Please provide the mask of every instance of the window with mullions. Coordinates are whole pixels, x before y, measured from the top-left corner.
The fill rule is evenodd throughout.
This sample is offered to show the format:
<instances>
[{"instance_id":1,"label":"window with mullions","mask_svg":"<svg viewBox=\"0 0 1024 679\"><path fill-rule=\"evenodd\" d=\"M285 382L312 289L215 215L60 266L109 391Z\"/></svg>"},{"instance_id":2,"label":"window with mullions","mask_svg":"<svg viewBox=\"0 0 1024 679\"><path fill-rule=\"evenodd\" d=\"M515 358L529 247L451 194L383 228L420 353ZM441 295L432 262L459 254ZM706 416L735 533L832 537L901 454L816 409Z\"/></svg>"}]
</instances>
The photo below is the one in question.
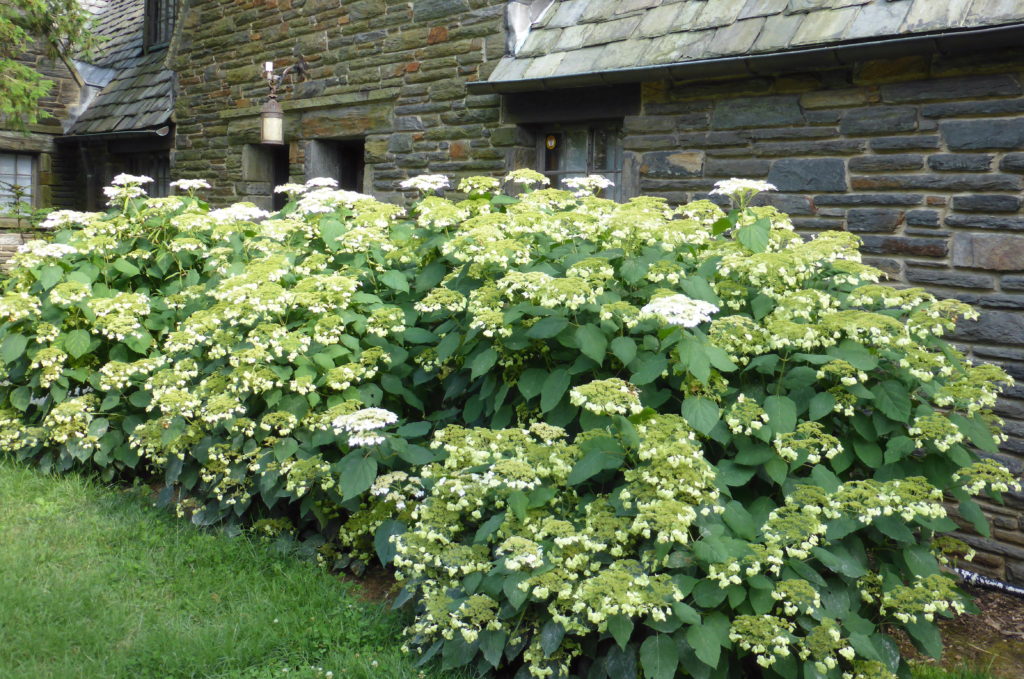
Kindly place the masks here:
<instances>
[{"instance_id":1,"label":"window with mullions","mask_svg":"<svg viewBox=\"0 0 1024 679\"><path fill-rule=\"evenodd\" d=\"M0 212L4 212L14 207L17 202L34 206L36 156L31 154L0 152Z\"/></svg>"},{"instance_id":2,"label":"window with mullions","mask_svg":"<svg viewBox=\"0 0 1024 679\"><path fill-rule=\"evenodd\" d=\"M143 186L149 197L165 197L170 195L170 162L169 153L164 150L150 152L134 153L119 155L112 158L112 166L117 169L117 173L124 172L134 175L141 175L150 177L154 181Z\"/></svg>"},{"instance_id":3,"label":"window with mullions","mask_svg":"<svg viewBox=\"0 0 1024 679\"><path fill-rule=\"evenodd\" d=\"M149 52L166 47L170 41L173 30L176 7L176 0L146 0L144 20L144 52Z\"/></svg>"},{"instance_id":4,"label":"window with mullions","mask_svg":"<svg viewBox=\"0 0 1024 679\"><path fill-rule=\"evenodd\" d=\"M540 129L537 141L538 170L548 177L553 188L568 188L563 184L566 178L595 174L604 176L613 182L614 186L603 191L601 196L615 200L622 200L622 171L623 163L620 128L613 124L582 124L576 125L548 126Z\"/></svg>"}]
</instances>

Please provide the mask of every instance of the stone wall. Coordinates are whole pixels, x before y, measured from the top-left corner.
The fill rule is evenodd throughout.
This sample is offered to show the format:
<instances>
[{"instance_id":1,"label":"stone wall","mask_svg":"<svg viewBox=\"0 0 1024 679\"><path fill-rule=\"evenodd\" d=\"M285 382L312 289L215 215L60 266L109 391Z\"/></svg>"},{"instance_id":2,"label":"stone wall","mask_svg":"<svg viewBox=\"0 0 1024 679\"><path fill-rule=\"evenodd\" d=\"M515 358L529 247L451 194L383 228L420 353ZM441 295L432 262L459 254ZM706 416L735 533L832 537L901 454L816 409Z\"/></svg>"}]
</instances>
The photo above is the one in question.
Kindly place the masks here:
<instances>
[{"instance_id":1,"label":"stone wall","mask_svg":"<svg viewBox=\"0 0 1024 679\"><path fill-rule=\"evenodd\" d=\"M268 186L262 177L246 171L243 147L259 142L259 109L268 91L260 76L265 61L274 60L278 72L301 54L311 66L307 78L293 87L286 83L282 97L291 177L302 180L306 143L314 139L362 140L365 144L365 190L383 198L398 198L397 181L428 170L453 174L481 174L505 172L507 151L519 141L515 126L501 126L498 95L468 95L465 83L485 78L504 52L504 0L365 0L344 3L313 0L187 0L172 64L180 76L176 113L178 125L173 174L177 177L205 177L217 185L215 200L267 199Z\"/></svg>"},{"instance_id":2,"label":"stone wall","mask_svg":"<svg viewBox=\"0 0 1024 679\"><path fill-rule=\"evenodd\" d=\"M915 58L865 63L839 70L709 82L652 83L644 85L642 114L625 119L626 164L637 167L639 191L680 202L705 195L716 180L735 176L768 180L780 189L764 199L791 214L800 230L846 229L861 235L868 261L888 272L895 284L918 286L977 305L983 314L977 322L963 322L955 338L972 358L1002 364L1018 381L1024 382L1024 217L1021 194L1024 182L1024 52L957 58ZM992 510L993 540L964 534L981 552L976 565L986 572L1024 583L1024 496ZM1019 474L1024 466L1024 384L1011 388L998 407L1011 437L1000 458Z\"/></svg>"},{"instance_id":3,"label":"stone wall","mask_svg":"<svg viewBox=\"0 0 1024 679\"><path fill-rule=\"evenodd\" d=\"M959 57L924 57L872 62L806 73L697 82L647 83L642 87L642 112L623 120L624 183L631 191L664 196L674 203L705 196L716 180L735 176L766 179L781 189L766 199L791 214L800 230L848 229L861 235L868 258L901 285L918 285L977 304L984 314L978 322L964 323L957 339L972 357L1002 363L1018 380L1024 379L1024 130L1024 51ZM318 0L186 0L172 64L179 74L173 176L212 179L215 204L244 199L267 203L272 182L250 167L258 138L259 109L267 90L261 79L262 62L273 59L279 71L301 54L311 66L308 79L284 91L288 170L293 180L303 180L306 146L316 139L357 139L365 142L365 190L384 199L402 199L397 182L416 173L497 174L528 163L533 151L528 128L505 122L500 96L467 91L467 83L485 79L505 50L503 0L364 0L341 3ZM1024 583L1023 498L1016 497L1008 508L992 508L993 540L964 534L980 550L977 569ZM1013 388L998 407L1012 436L1000 458L1018 472L1024 459L1024 388Z\"/></svg>"}]
</instances>

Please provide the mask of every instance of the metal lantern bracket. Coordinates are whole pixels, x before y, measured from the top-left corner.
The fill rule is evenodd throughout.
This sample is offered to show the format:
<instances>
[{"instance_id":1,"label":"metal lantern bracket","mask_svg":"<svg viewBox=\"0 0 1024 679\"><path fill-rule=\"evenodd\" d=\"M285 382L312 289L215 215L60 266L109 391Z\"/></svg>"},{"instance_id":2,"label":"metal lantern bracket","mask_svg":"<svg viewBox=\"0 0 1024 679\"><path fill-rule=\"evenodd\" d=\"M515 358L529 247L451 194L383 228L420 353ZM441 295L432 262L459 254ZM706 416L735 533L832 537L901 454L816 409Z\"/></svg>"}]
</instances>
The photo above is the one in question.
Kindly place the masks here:
<instances>
[{"instance_id":1,"label":"metal lantern bracket","mask_svg":"<svg viewBox=\"0 0 1024 679\"><path fill-rule=\"evenodd\" d=\"M278 99L278 91L287 76L299 76L304 77L308 70L308 66L303 57L299 56L298 61L287 67L275 78L273 71L273 62L265 62L265 76L270 90L266 101L261 110L261 144L284 145L283 124L283 111Z\"/></svg>"}]
</instances>

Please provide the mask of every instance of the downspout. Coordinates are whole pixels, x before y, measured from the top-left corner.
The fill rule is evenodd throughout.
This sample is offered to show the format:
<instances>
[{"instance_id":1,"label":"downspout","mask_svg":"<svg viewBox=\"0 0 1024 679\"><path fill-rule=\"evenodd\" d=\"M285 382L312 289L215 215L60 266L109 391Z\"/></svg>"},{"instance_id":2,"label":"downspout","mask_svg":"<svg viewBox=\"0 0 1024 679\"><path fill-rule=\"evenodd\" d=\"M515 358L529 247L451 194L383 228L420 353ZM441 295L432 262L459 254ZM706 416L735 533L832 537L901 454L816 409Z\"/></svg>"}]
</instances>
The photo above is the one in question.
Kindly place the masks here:
<instances>
[{"instance_id":1,"label":"downspout","mask_svg":"<svg viewBox=\"0 0 1024 679\"><path fill-rule=\"evenodd\" d=\"M81 141L77 142L80 160L85 177L86 211L96 211L96 197L94 189L95 185L95 172L86 152L85 145Z\"/></svg>"},{"instance_id":2,"label":"downspout","mask_svg":"<svg viewBox=\"0 0 1024 679\"><path fill-rule=\"evenodd\" d=\"M1024 599L1024 588L1016 586L999 579L975 573L959 567L955 567L951 570L958 575L965 583L986 589L1000 592Z\"/></svg>"}]
</instances>

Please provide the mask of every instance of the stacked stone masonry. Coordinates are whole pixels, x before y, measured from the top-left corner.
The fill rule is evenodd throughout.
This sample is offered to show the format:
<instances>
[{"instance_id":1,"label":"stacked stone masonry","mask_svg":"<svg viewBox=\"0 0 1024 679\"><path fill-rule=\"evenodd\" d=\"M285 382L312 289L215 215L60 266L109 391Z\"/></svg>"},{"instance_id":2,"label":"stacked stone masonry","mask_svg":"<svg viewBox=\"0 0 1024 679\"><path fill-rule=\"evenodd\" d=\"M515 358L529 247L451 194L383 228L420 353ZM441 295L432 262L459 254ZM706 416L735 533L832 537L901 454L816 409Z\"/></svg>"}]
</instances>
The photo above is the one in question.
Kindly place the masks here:
<instances>
[{"instance_id":1,"label":"stacked stone masonry","mask_svg":"<svg viewBox=\"0 0 1024 679\"><path fill-rule=\"evenodd\" d=\"M965 322L956 339L972 358L1000 363L1019 380L1024 380L1024 58L1023 50L962 56L924 56L865 62L841 68L709 81L643 83L639 112L622 120L624 183L630 192L664 196L674 203L705 196L716 180L735 176L770 180L780 191L764 199L792 215L799 230L848 229L863 237L865 254L898 285L917 285L976 304L984 314L978 322ZM533 162L531 129L507 122L500 95L475 93L467 84L485 80L505 51L504 2L497 0L364 0L340 3L323 0L188 0L174 48L178 85L174 176L208 178L217 186L213 201L266 200L270 186L245 176L244 146L258 142L258 113L267 89L259 76L263 61L273 59L279 70L302 55L312 68L304 81L285 88L283 99L291 179L302 179L306 145L313 139L359 139L365 141L365 190L385 199L407 199L398 189L400 179L427 171L452 175L495 174ZM1024 535L1021 524L1022 497L1014 497L1007 508L992 508L993 538L966 537L983 552L977 564L983 571L1024 583ZM1017 472L1024 471L1024 384L1010 390L998 407L1011 437L1000 457Z\"/></svg>"}]
</instances>

